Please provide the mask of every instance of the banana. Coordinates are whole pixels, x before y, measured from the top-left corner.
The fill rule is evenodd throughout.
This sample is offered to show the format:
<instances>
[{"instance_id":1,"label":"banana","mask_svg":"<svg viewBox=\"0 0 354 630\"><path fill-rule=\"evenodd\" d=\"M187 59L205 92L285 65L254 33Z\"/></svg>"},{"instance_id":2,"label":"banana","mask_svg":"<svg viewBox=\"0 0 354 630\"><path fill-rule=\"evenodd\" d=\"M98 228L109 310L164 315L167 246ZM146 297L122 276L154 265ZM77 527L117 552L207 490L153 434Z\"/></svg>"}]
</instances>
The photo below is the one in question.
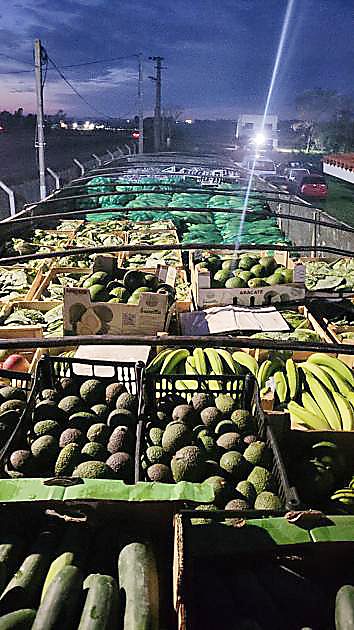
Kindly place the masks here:
<instances>
[{"instance_id":1,"label":"banana","mask_svg":"<svg viewBox=\"0 0 354 630\"><path fill-rule=\"evenodd\" d=\"M255 358L251 355L245 352L241 351L236 351L232 354L232 358L237 365L241 365L247 369L256 377L258 372L258 363Z\"/></svg>"},{"instance_id":2,"label":"banana","mask_svg":"<svg viewBox=\"0 0 354 630\"><path fill-rule=\"evenodd\" d=\"M179 363L184 360L189 356L189 351L186 349L175 349L170 352L165 358L160 371L160 374L173 374L176 370Z\"/></svg>"},{"instance_id":3,"label":"banana","mask_svg":"<svg viewBox=\"0 0 354 630\"><path fill-rule=\"evenodd\" d=\"M337 392L333 392L334 401L338 409L341 418L342 428L345 431L350 431L354 430L354 411L351 405L345 397L341 394Z\"/></svg>"},{"instance_id":4,"label":"banana","mask_svg":"<svg viewBox=\"0 0 354 630\"><path fill-rule=\"evenodd\" d=\"M331 396L321 382L320 382L309 373L306 373L306 380L313 397L318 403L327 422L330 426L330 430L341 431L342 427L340 416L337 408Z\"/></svg>"},{"instance_id":5,"label":"banana","mask_svg":"<svg viewBox=\"0 0 354 630\"><path fill-rule=\"evenodd\" d=\"M299 418L301 422L309 428L315 430L331 430L331 428L327 421L315 415L294 401L290 401L288 404L288 409L290 414L293 414Z\"/></svg>"},{"instance_id":6,"label":"banana","mask_svg":"<svg viewBox=\"0 0 354 630\"><path fill-rule=\"evenodd\" d=\"M344 380L336 371L331 368L327 367L329 366L322 365L321 368L323 370L327 373L334 382L336 387L339 392L346 396L348 394L353 392L353 388L348 384L348 381Z\"/></svg>"},{"instance_id":7,"label":"banana","mask_svg":"<svg viewBox=\"0 0 354 630\"><path fill-rule=\"evenodd\" d=\"M208 379L207 385L210 390L213 391L221 391L222 389L222 387L219 381L210 379ZM209 373L211 376L215 376L215 374L213 371Z\"/></svg>"},{"instance_id":8,"label":"banana","mask_svg":"<svg viewBox=\"0 0 354 630\"><path fill-rule=\"evenodd\" d=\"M220 348L215 348L216 351L224 362L225 362L231 373L236 374L237 374L236 366L235 365L231 355L230 352L224 349Z\"/></svg>"},{"instance_id":9,"label":"banana","mask_svg":"<svg viewBox=\"0 0 354 630\"><path fill-rule=\"evenodd\" d=\"M160 367L162 364L165 358L172 352L171 348L168 348L161 351L154 357L146 368L146 372L149 373L157 373L160 371Z\"/></svg>"},{"instance_id":10,"label":"banana","mask_svg":"<svg viewBox=\"0 0 354 630\"><path fill-rule=\"evenodd\" d=\"M179 391L191 390L195 390L198 389L198 382L194 380L182 381L184 380L176 380L175 385L176 389Z\"/></svg>"},{"instance_id":11,"label":"banana","mask_svg":"<svg viewBox=\"0 0 354 630\"><path fill-rule=\"evenodd\" d=\"M324 365L329 367L335 371L354 388L354 374L347 365L335 357L330 356L324 353L314 353L309 357L308 361L313 364L320 365L320 366Z\"/></svg>"},{"instance_id":12,"label":"banana","mask_svg":"<svg viewBox=\"0 0 354 630\"><path fill-rule=\"evenodd\" d=\"M320 366L308 362L304 362L297 365L305 372L306 379L308 374L313 375L319 381L325 385L329 391L334 391L334 384L326 373L322 370Z\"/></svg>"},{"instance_id":13,"label":"banana","mask_svg":"<svg viewBox=\"0 0 354 630\"><path fill-rule=\"evenodd\" d=\"M209 372L217 375L221 375L224 374L223 365L222 361L219 355L214 348L206 348L205 353L207 357L211 367L212 372Z\"/></svg>"},{"instance_id":14,"label":"banana","mask_svg":"<svg viewBox=\"0 0 354 630\"><path fill-rule=\"evenodd\" d=\"M296 397L298 391L299 385L299 377L298 368L294 361L290 357L286 362L286 372L290 398L293 399Z\"/></svg>"},{"instance_id":15,"label":"banana","mask_svg":"<svg viewBox=\"0 0 354 630\"><path fill-rule=\"evenodd\" d=\"M279 371L277 371L273 376L274 380L275 388L277 395L281 404L285 402L287 397L288 389L288 387L286 379L283 372Z\"/></svg>"},{"instance_id":16,"label":"banana","mask_svg":"<svg viewBox=\"0 0 354 630\"><path fill-rule=\"evenodd\" d=\"M257 378L259 386L260 389L264 388L267 381L271 374L272 366L272 362L269 360L265 360L259 367Z\"/></svg>"},{"instance_id":17,"label":"banana","mask_svg":"<svg viewBox=\"0 0 354 630\"><path fill-rule=\"evenodd\" d=\"M197 371L197 373L201 375L205 375L208 374L206 360L204 352L205 351L201 348L195 348L193 351L193 357L195 361L195 367Z\"/></svg>"},{"instance_id":18,"label":"banana","mask_svg":"<svg viewBox=\"0 0 354 630\"><path fill-rule=\"evenodd\" d=\"M305 408L306 409L310 412L326 421L326 419L321 409L309 392L305 391L302 394L302 403Z\"/></svg>"},{"instance_id":19,"label":"banana","mask_svg":"<svg viewBox=\"0 0 354 630\"><path fill-rule=\"evenodd\" d=\"M198 374L198 373L195 366L195 359L193 356L189 356L186 358L185 367L185 373L188 375L193 375Z\"/></svg>"}]
</instances>

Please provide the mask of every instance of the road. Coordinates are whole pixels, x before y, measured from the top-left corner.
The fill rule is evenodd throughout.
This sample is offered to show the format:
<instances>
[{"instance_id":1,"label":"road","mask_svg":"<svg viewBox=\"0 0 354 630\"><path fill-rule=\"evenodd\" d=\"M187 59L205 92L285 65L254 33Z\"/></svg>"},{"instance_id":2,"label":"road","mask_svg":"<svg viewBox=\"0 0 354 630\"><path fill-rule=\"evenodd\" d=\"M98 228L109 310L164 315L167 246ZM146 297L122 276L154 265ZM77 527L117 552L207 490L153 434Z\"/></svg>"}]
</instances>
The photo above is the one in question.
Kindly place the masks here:
<instances>
[{"instance_id":1,"label":"road","mask_svg":"<svg viewBox=\"0 0 354 630\"><path fill-rule=\"evenodd\" d=\"M76 157L84 159L89 159L92 153L103 154L108 149L116 148L124 139L116 133L102 132L76 134L72 133L68 134L52 130L46 137L46 165L56 170L60 170L72 166L72 159ZM19 184L38 177L36 154L34 147L34 132L28 130L19 132L8 132L0 136L0 179L10 185Z\"/></svg>"}]
</instances>

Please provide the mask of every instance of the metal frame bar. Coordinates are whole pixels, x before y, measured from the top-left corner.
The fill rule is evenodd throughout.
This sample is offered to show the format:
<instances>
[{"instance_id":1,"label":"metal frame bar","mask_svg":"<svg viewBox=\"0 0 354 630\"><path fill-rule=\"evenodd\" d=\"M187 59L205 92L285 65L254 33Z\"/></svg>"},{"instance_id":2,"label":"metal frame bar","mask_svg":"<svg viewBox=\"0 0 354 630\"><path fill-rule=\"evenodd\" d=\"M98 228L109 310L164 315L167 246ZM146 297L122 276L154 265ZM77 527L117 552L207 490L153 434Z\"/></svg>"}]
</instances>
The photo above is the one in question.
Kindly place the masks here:
<instances>
[{"instance_id":1,"label":"metal frame bar","mask_svg":"<svg viewBox=\"0 0 354 630\"><path fill-rule=\"evenodd\" d=\"M55 188L56 190L60 190L60 178L58 174L53 170L49 167L46 168L46 169L48 173L52 176L55 181Z\"/></svg>"},{"instance_id":2,"label":"metal frame bar","mask_svg":"<svg viewBox=\"0 0 354 630\"><path fill-rule=\"evenodd\" d=\"M9 187L2 181L0 179L0 188L8 195L9 203L10 217L16 215L16 208L15 195L13 190Z\"/></svg>"}]
</instances>

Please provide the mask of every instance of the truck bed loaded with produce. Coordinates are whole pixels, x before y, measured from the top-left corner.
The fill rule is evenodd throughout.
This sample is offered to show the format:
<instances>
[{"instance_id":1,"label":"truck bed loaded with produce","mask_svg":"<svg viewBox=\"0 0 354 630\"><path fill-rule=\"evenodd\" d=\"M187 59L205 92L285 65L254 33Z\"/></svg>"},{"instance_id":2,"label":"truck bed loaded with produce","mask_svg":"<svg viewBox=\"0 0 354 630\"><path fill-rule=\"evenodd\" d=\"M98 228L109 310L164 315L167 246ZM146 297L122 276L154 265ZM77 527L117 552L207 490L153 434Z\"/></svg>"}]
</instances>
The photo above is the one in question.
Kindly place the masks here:
<instances>
[{"instance_id":1,"label":"truck bed loaded with produce","mask_svg":"<svg viewBox=\"0 0 354 630\"><path fill-rule=\"evenodd\" d=\"M0 630L21 628L39 630L205 630L209 628L244 630L354 630L354 264L352 255L312 241L295 247L282 232L282 216L276 209L283 196L255 177L251 185L243 169L224 157L170 154L124 157L83 175L41 202L2 222L0 281Z\"/></svg>"}]
</instances>

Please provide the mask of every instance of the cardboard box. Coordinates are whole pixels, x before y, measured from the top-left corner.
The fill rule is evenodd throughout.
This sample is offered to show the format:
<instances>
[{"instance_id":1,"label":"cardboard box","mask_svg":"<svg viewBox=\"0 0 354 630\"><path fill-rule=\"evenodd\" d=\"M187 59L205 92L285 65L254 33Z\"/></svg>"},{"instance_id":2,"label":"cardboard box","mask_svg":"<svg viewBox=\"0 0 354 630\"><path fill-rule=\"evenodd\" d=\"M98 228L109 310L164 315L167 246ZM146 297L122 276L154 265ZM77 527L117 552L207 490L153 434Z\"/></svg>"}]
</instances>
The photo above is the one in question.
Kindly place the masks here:
<instances>
[{"instance_id":1,"label":"cardboard box","mask_svg":"<svg viewBox=\"0 0 354 630\"><path fill-rule=\"evenodd\" d=\"M150 292L142 293L138 304L133 304L102 302L91 302L89 290L84 288L65 288L64 295L64 335L106 334L119 335L125 334L130 335L138 334L147 335L154 335L161 331L167 330L174 307L169 308L167 295ZM175 272L174 268L160 268L157 274L162 281L174 286Z\"/></svg>"},{"instance_id":2,"label":"cardboard box","mask_svg":"<svg viewBox=\"0 0 354 630\"><path fill-rule=\"evenodd\" d=\"M302 301L305 299L305 288L304 284L305 276L305 269L303 265L299 264L295 264L293 260L288 258L288 252L277 252L273 255L279 263L293 270L295 282L287 284L282 284L256 288L242 288L238 289L216 288L211 288L211 275L209 271L197 268L192 255L190 262L192 289L195 301L198 308L206 308L214 306L241 305L245 306L266 305L272 303ZM228 250L228 257L232 257L232 252ZM260 255L265 254L265 252L256 252ZM221 254L226 253L222 251L215 253Z\"/></svg>"},{"instance_id":3,"label":"cardboard box","mask_svg":"<svg viewBox=\"0 0 354 630\"><path fill-rule=\"evenodd\" d=\"M44 275L42 273L42 277L33 296L33 300L38 301L42 301L49 302L54 300L45 299L43 295L45 291L50 284L54 280L59 276L67 274L76 274L81 277L92 273L92 271L89 267L85 268L69 267L53 267L48 273Z\"/></svg>"}]
</instances>

